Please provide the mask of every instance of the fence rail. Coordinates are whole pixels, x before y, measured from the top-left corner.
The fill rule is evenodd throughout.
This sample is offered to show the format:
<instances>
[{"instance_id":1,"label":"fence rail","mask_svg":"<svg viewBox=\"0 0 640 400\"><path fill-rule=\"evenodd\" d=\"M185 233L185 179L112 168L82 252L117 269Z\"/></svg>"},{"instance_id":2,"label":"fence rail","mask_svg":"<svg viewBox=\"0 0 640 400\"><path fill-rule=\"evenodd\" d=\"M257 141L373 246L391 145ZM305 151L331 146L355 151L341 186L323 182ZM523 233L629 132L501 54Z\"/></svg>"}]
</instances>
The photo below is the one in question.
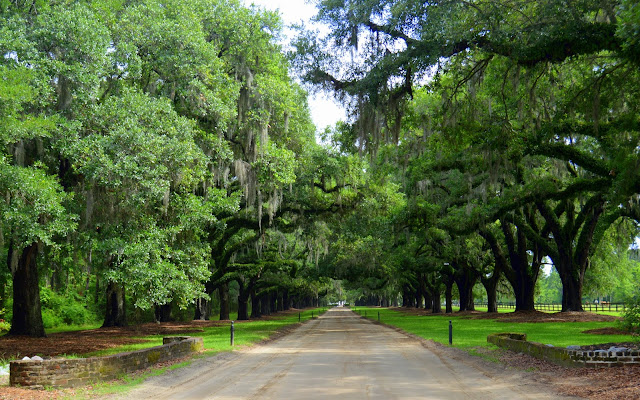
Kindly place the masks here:
<instances>
[{"instance_id":1,"label":"fence rail","mask_svg":"<svg viewBox=\"0 0 640 400\"><path fill-rule=\"evenodd\" d=\"M603 303L599 304L593 303L588 303L583 305L583 310L591 312L625 312L625 303ZM541 304L535 303L535 310L546 311L562 311L562 304ZM515 302L510 302L506 303L502 302L497 302L497 308L515 309ZM475 303L476 306L487 306L487 302L481 302L479 303Z\"/></svg>"}]
</instances>

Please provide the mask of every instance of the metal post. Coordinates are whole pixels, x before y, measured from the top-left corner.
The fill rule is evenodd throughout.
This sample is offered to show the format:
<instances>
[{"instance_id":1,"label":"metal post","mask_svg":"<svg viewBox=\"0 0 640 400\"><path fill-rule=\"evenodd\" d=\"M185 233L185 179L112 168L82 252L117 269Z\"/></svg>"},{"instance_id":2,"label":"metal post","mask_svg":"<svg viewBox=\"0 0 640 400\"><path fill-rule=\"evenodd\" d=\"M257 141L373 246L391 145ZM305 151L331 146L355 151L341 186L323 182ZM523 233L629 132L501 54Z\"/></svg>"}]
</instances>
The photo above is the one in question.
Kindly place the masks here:
<instances>
[{"instance_id":1,"label":"metal post","mask_svg":"<svg viewBox=\"0 0 640 400\"><path fill-rule=\"evenodd\" d=\"M449 344L452 345L452 322L453 321L449 320Z\"/></svg>"},{"instance_id":2,"label":"metal post","mask_svg":"<svg viewBox=\"0 0 640 400\"><path fill-rule=\"evenodd\" d=\"M311 318L314 319L314 311L312 311L311 314Z\"/></svg>"},{"instance_id":3,"label":"metal post","mask_svg":"<svg viewBox=\"0 0 640 400\"><path fill-rule=\"evenodd\" d=\"M298 317L300 323L301 319L301 314L299 311L299 319Z\"/></svg>"},{"instance_id":4,"label":"metal post","mask_svg":"<svg viewBox=\"0 0 640 400\"><path fill-rule=\"evenodd\" d=\"M234 336L235 332L234 321L231 321L230 334L230 345L233 346L234 346Z\"/></svg>"},{"instance_id":5,"label":"metal post","mask_svg":"<svg viewBox=\"0 0 640 400\"><path fill-rule=\"evenodd\" d=\"M380 313L378 310L378 322L380 322Z\"/></svg>"}]
</instances>

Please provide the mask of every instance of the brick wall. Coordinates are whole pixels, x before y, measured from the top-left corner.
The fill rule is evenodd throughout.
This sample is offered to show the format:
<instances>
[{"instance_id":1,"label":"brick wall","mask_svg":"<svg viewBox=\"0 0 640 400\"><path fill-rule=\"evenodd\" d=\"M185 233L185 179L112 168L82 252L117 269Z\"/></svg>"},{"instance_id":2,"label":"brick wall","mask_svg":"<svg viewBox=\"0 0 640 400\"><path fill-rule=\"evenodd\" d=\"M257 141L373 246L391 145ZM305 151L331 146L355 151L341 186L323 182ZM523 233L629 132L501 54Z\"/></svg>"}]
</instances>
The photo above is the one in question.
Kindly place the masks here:
<instances>
[{"instance_id":1,"label":"brick wall","mask_svg":"<svg viewBox=\"0 0 640 400\"><path fill-rule=\"evenodd\" d=\"M548 360L564 366L578 366L601 367L619 366L627 364L640 364L640 352L636 350L615 351L599 350L593 351L579 350L575 350L550 346L534 342L527 342L525 334L505 333L492 334L488 336L487 341L501 347L517 352L528 354L537 358Z\"/></svg>"},{"instance_id":2,"label":"brick wall","mask_svg":"<svg viewBox=\"0 0 640 400\"><path fill-rule=\"evenodd\" d=\"M40 361L27 360L11 361L10 366L10 384L35 388L52 387L68 387L84 385L97 381L114 379L123 374L147 368L157 363L173 360L203 350L203 338L179 337L168 337L163 339L163 345L137 351L116 354L111 356L74 359L67 359L59 358Z\"/></svg>"}]
</instances>

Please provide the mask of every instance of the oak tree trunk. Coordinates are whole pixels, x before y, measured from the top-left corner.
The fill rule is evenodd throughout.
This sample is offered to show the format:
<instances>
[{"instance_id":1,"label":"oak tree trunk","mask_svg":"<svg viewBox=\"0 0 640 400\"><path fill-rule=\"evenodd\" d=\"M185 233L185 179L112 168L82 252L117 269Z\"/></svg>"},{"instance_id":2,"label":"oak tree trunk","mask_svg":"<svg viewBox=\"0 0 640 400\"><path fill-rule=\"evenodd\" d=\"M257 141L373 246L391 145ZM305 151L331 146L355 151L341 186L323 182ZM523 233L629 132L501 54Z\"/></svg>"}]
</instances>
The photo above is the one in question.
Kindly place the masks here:
<instances>
[{"instance_id":1,"label":"oak tree trunk","mask_svg":"<svg viewBox=\"0 0 640 400\"><path fill-rule=\"evenodd\" d=\"M156 305L155 308L154 313L156 323L157 322L169 322L173 320L172 315L172 308L171 303L167 303L167 304L160 305Z\"/></svg>"},{"instance_id":2,"label":"oak tree trunk","mask_svg":"<svg viewBox=\"0 0 640 400\"><path fill-rule=\"evenodd\" d=\"M272 293L270 297L270 312L272 313L276 313L277 311L277 295L274 293Z\"/></svg>"},{"instance_id":3,"label":"oak tree trunk","mask_svg":"<svg viewBox=\"0 0 640 400\"><path fill-rule=\"evenodd\" d=\"M446 309L445 312L448 313L452 313L452 292L453 284L454 284L453 280L451 280L446 283L445 292Z\"/></svg>"},{"instance_id":4,"label":"oak tree trunk","mask_svg":"<svg viewBox=\"0 0 640 400\"><path fill-rule=\"evenodd\" d=\"M230 309L229 292L229 288L228 283L223 283L218 288L220 303L220 320L230 320Z\"/></svg>"},{"instance_id":5,"label":"oak tree trunk","mask_svg":"<svg viewBox=\"0 0 640 400\"><path fill-rule=\"evenodd\" d=\"M440 290L437 290L433 292L432 305L432 313L442 313L441 299L441 295Z\"/></svg>"},{"instance_id":6,"label":"oak tree trunk","mask_svg":"<svg viewBox=\"0 0 640 400\"><path fill-rule=\"evenodd\" d=\"M535 310L535 285L537 278L537 274L534 276L524 273L520 274L517 274L516 283L512 283L512 285L516 299L516 311L531 311Z\"/></svg>"},{"instance_id":7,"label":"oak tree trunk","mask_svg":"<svg viewBox=\"0 0 640 400\"><path fill-rule=\"evenodd\" d=\"M249 319L248 310L248 299L244 296L238 296L238 320L247 320Z\"/></svg>"},{"instance_id":8,"label":"oak tree trunk","mask_svg":"<svg viewBox=\"0 0 640 400\"><path fill-rule=\"evenodd\" d=\"M261 296L260 300L261 306L261 314L265 316L271 315L270 314L270 297L269 293L265 293Z\"/></svg>"},{"instance_id":9,"label":"oak tree trunk","mask_svg":"<svg viewBox=\"0 0 640 400\"><path fill-rule=\"evenodd\" d=\"M275 311L283 311L285 310L284 305L284 296L282 291L279 291L277 297L277 310Z\"/></svg>"},{"instance_id":10,"label":"oak tree trunk","mask_svg":"<svg viewBox=\"0 0 640 400\"><path fill-rule=\"evenodd\" d=\"M209 320L211 316L211 302L205 298L200 298L196 300L195 309L194 320Z\"/></svg>"},{"instance_id":11,"label":"oak tree trunk","mask_svg":"<svg viewBox=\"0 0 640 400\"><path fill-rule=\"evenodd\" d=\"M488 312L493 313L497 312L497 286L499 279L499 274L497 270L494 270L492 276L487 278L481 277L482 283L486 291L487 297Z\"/></svg>"},{"instance_id":12,"label":"oak tree trunk","mask_svg":"<svg viewBox=\"0 0 640 400\"><path fill-rule=\"evenodd\" d=\"M251 317L252 319L261 317L260 299L256 294L254 290L251 294Z\"/></svg>"},{"instance_id":13,"label":"oak tree trunk","mask_svg":"<svg viewBox=\"0 0 640 400\"><path fill-rule=\"evenodd\" d=\"M122 286L114 282L109 282L106 289L106 302L105 319L102 327L122 327L127 326L126 313L125 292Z\"/></svg>"},{"instance_id":14,"label":"oak tree trunk","mask_svg":"<svg viewBox=\"0 0 640 400\"><path fill-rule=\"evenodd\" d=\"M291 307L291 300L290 298L288 289L285 289L283 292L283 307L285 311L289 310Z\"/></svg>"},{"instance_id":15,"label":"oak tree trunk","mask_svg":"<svg viewBox=\"0 0 640 400\"><path fill-rule=\"evenodd\" d=\"M9 252L7 257L9 266L13 274L13 315L11 328L9 332L10 335L26 335L36 337L46 337L42 319L39 286L39 279L36 260L38 244L34 243L26 247L18 254L14 253L13 242L9 247Z\"/></svg>"},{"instance_id":16,"label":"oak tree trunk","mask_svg":"<svg viewBox=\"0 0 640 400\"><path fill-rule=\"evenodd\" d=\"M563 287L562 304L562 312L575 311L583 311L582 298L582 293L583 287L581 274L576 273L577 277L572 274L566 273L561 278Z\"/></svg>"},{"instance_id":17,"label":"oak tree trunk","mask_svg":"<svg viewBox=\"0 0 640 400\"><path fill-rule=\"evenodd\" d=\"M460 271L454 275L454 279L459 291L460 299L460 311L471 311L475 310L474 304L473 293L473 287L477 280L477 276L473 271L466 267L462 267Z\"/></svg>"}]
</instances>

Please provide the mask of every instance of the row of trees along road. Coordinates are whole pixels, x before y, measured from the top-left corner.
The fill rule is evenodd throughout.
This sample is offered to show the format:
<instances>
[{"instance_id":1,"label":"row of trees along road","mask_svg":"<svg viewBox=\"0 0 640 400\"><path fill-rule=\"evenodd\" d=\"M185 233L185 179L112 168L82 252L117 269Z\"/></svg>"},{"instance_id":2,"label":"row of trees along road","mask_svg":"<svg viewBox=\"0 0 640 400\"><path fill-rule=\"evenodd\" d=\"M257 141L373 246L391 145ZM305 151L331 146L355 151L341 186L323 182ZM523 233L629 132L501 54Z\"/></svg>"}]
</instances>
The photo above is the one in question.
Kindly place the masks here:
<instances>
[{"instance_id":1,"label":"row of trees along road","mask_svg":"<svg viewBox=\"0 0 640 400\"><path fill-rule=\"evenodd\" d=\"M397 184L406 204L391 210L383 230L373 225L348 229L330 261L334 268L346 267L345 278L383 299L390 284L402 291L405 305L422 304L439 312L442 290L450 307L453 284L457 285L462 310L473 308L472 287L479 280L486 288L490 311L496 311L496 286L506 278L516 299L516 310L533 310L535 285L543 263L552 263L562 280L562 311L582 311L583 283L589 270L607 270L603 249L625 255L636 234L639 220L640 58L640 8L632 0L528 1L438 1L396 0L388 1L319 1L317 19L333 29L324 40L316 31L301 32L294 62L308 83L331 90L351 108L354 124L336 128L333 135L337 147L365 154L378 175ZM364 269L353 278L353 262ZM358 231L358 241L347 236Z\"/></svg>"},{"instance_id":2,"label":"row of trees along road","mask_svg":"<svg viewBox=\"0 0 640 400\"><path fill-rule=\"evenodd\" d=\"M11 333L44 336L40 290L72 290L86 297L93 288L97 304L104 298L104 326L126 325L128 301L138 310L154 310L157 321L170 319L172 307L194 307L196 319L209 319L214 299L222 319L228 319L232 300L237 306L240 320L292 306L313 305L328 289L343 290L333 279L344 281L344 289L388 305L401 295L405 305L424 305L439 313L442 294L450 312L455 285L463 310L473 308L472 287L480 281L495 312L496 291L506 279L521 311L533 309L534 288L543 262L553 262L563 284L563 311L581 310L583 284L590 271L607 271L613 259L623 259L640 219L638 172L640 11L631 0L422 2L417 0L318 2L318 21L331 27L329 37L301 30L296 52L286 57L277 43L283 28L277 13L241 6L238 0L139 0L123 3L102 0L58 3L15 1L0 3L0 136L5 147L0 160L0 242L8 268L2 278L13 291ZM332 89L352 111L352 123L341 123L326 132L321 145L316 142L304 90L289 77L290 61L309 85ZM230 298L230 286L237 290L237 300Z\"/></svg>"},{"instance_id":3,"label":"row of trees along road","mask_svg":"<svg viewBox=\"0 0 640 400\"><path fill-rule=\"evenodd\" d=\"M40 292L43 285L81 292L85 297L93 287L97 299L104 299L104 326L127 325L127 301L142 310L154 309L157 320L170 319L171 308L197 304L195 319L210 318L212 295L219 293L221 319L229 319L229 285L235 281L239 287L239 320L248 318L247 300L251 299L253 315L313 304L329 282L314 270L318 259L327 249L314 232L325 229L322 221L354 206L363 196L359 187L364 172L357 157L341 154L317 145L304 91L289 77L289 65L277 42L283 24L276 13L242 6L238 0L142 0L123 3L99 0L74 2L22 1L3 2L0 6L0 134L4 150L0 159L0 238L9 271L2 275L13 290L12 301L12 334L44 336Z\"/></svg>"}]
</instances>

